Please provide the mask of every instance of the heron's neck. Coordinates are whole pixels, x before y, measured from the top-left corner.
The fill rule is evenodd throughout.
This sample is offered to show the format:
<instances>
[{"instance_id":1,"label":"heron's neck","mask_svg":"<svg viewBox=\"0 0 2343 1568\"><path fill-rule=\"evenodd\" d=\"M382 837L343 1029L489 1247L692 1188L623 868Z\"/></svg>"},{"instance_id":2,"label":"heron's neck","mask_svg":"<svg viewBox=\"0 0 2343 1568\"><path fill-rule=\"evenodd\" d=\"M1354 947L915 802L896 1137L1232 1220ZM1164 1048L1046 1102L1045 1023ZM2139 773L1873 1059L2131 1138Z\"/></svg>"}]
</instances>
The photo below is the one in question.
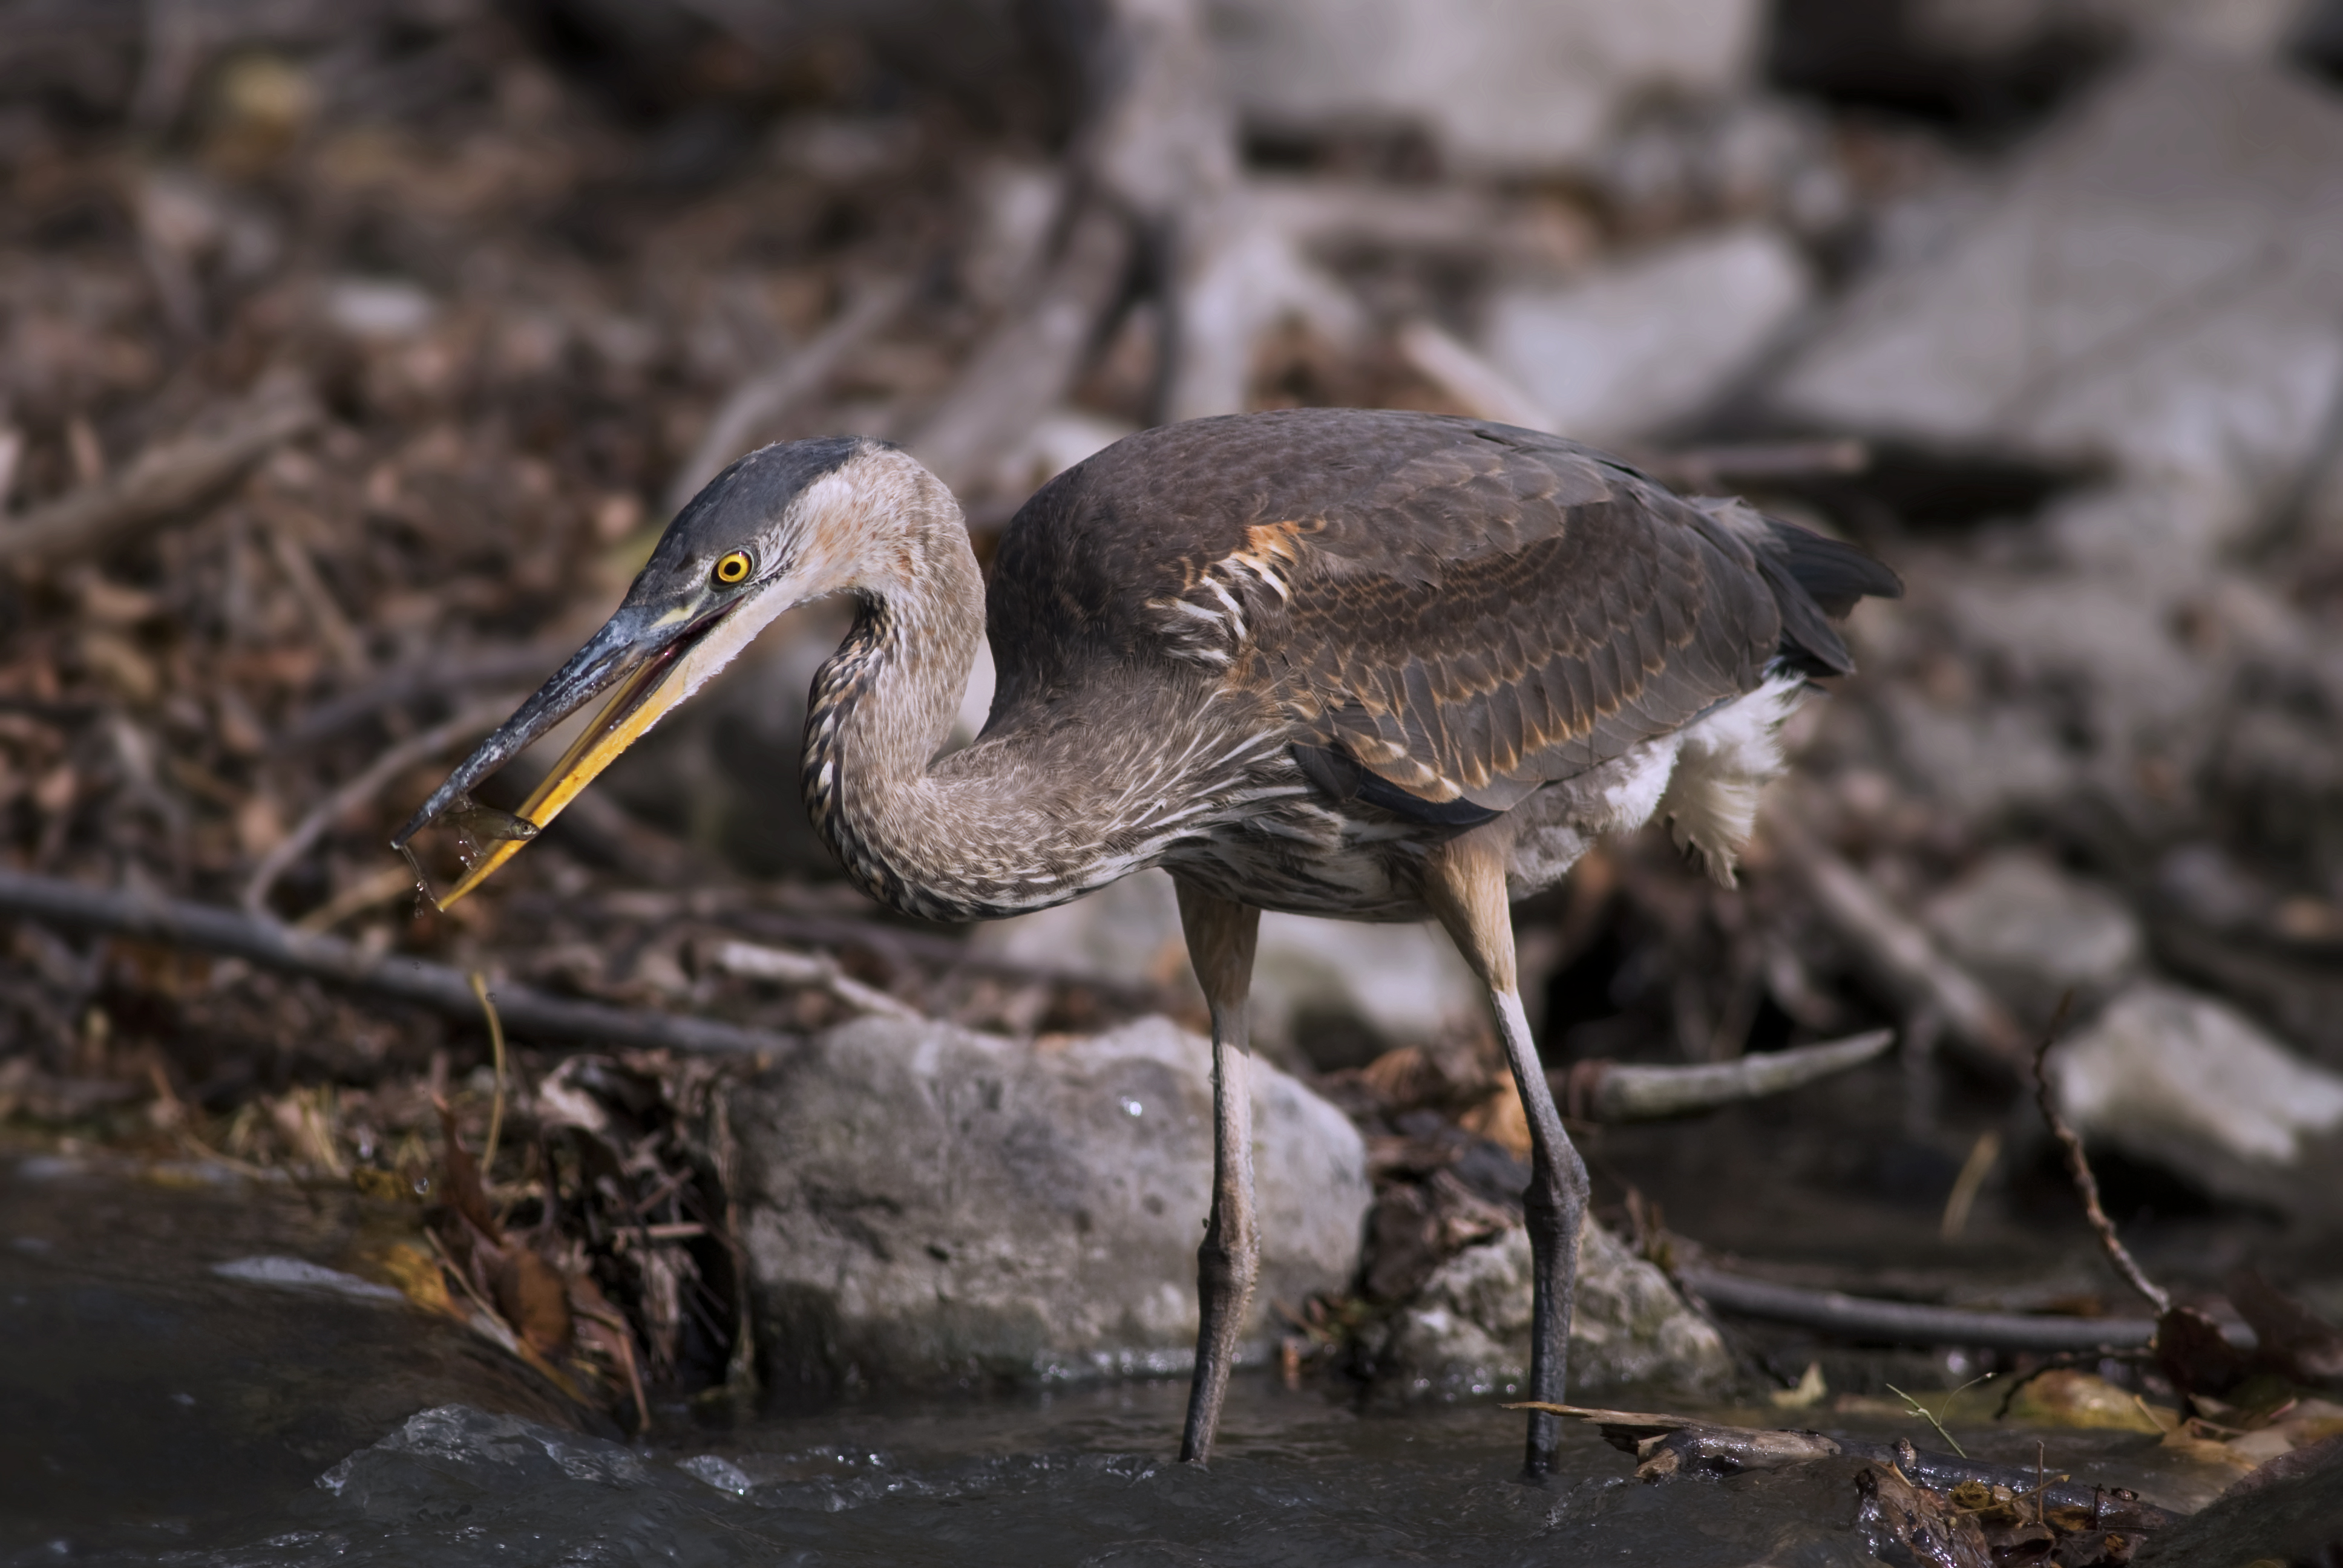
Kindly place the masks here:
<instances>
[{"instance_id":1,"label":"heron's neck","mask_svg":"<svg viewBox=\"0 0 2343 1568\"><path fill-rule=\"evenodd\" d=\"M868 564L851 590L860 601L853 630L816 676L809 702L804 756L804 789L809 816L851 878L876 899L908 913L941 920L985 918L1059 902L1084 890L1058 845L1070 825L1016 769L1010 747L971 747L940 770L935 761L950 733L983 633L985 589L957 506L939 483L872 523L861 558Z\"/></svg>"}]
</instances>

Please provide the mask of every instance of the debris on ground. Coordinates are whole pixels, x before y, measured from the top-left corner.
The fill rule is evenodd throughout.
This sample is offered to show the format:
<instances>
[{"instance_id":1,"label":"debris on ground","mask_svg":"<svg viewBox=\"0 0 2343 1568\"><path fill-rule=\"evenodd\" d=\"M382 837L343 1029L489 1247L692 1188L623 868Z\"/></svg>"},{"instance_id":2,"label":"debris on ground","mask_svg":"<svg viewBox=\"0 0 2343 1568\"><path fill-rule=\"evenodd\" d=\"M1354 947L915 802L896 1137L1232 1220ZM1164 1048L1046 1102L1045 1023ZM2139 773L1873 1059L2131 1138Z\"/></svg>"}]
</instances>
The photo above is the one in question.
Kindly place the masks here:
<instances>
[{"instance_id":1,"label":"debris on ground","mask_svg":"<svg viewBox=\"0 0 2343 1568\"><path fill-rule=\"evenodd\" d=\"M2026 1102L2027 1032L2071 990L2081 1010L2055 1076L2132 1248L2204 1330L2147 1355L1927 1340L1929 1377L2090 1375L2230 1455L2311 1434L2336 1388L2332 1088L2343 1060L2343 526L2331 236L2343 149L2329 45L2199 7L2012 6L2001 33L1964 32L1946 5L1687 5L1466 8L1512 20L1502 44L1442 5L1390 0L1363 31L1342 6L1114 0L1054 8L1094 31L1033 39L990 7L823 7L819 27L778 5L377 0L361 12L233 5L153 61L135 7L14 3L0 37L0 1117L25 1133L397 1192L437 1241L385 1271L630 1422L664 1400L735 1397L804 1347L772 1327L778 1231L731 1114L820 1040L926 1038L1061 1069L1142 1035L1186 1062L1196 1006L1155 878L991 933L890 918L841 883L788 800L807 686L841 623L806 612L618 766L495 885L448 913L419 909L386 839L433 782L599 620L678 504L729 457L760 441L853 429L900 440L954 481L982 554L1034 486L1118 435L1171 417L1327 402L1453 411L1595 434L1688 492L1734 494L1866 544L1911 585L1850 627L1862 671L1791 722L1799 780L1774 794L1737 890L1717 889L1658 835L1603 848L1517 917L1526 1003L1593 1171L1619 1309L1584 1367L1678 1368L1876 1399L1924 1313L2129 1326ZM1264 923L1258 1034L1325 1150L1363 1150L1324 1199L1308 1272L1261 1300L1297 1367L1506 1367L1525 1125L1467 980L1430 932ZM1187 1292L1202 1163L1146 1219L1154 1295ZM1895 1045L1765 1101L1799 1050L1885 1030ZM1754 1286L1703 1321L1674 1290L1701 1272ZM512 997L505 1070L462 980ZM1623 1114L1627 1084L1690 1108L1694 1126ZM116 901L68 919L31 881ZM527 758L478 802L493 814L530 782Z\"/></svg>"}]
</instances>

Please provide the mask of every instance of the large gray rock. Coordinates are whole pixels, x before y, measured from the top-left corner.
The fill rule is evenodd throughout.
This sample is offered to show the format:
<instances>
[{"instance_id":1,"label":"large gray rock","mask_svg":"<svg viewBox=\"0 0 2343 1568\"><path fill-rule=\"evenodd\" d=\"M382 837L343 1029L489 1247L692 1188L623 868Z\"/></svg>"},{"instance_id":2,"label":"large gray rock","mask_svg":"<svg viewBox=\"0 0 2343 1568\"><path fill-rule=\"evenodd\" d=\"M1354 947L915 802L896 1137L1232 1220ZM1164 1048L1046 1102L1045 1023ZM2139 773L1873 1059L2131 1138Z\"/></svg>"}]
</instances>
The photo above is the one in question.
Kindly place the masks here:
<instances>
[{"instance_id":1,"label":"large gray rock","mask_svg":"<svg viewBox=\"0 0 2343 1568\"><path fill-rule=\"evenodd\" d=\"M1499 292L1490 302L1483 337L1487 352L1546 412L1550 427L1599 445L1626 441L1698 412L1745 371L1810 297L1808 272L1794 246L1769 227L1747 226L1679 242L1626 259L1584 280L1561 287L1514 287Z\"/></svg>"},{"instance_id":2,"label":"large gray rock","mask_svg":"<svg viewBox=\"0 0 2343 1568\"><path fill-rule=\"evenodd\" d=\"M1532 1251L1526 1231L1515 1226L1488 1243L1465 1248L1443 1264L1403 1308L1373 1330L1367 1345L1379 1383L1406 1396L1519 1392L1526 1381L1532 1299ZM1572 1398L1630 1382L1660 1382L1689 1389L1716 1385L1731 1375L1732 1359L1715 1328L1690 1309L1657 1267L1635 1256L1607 1231L1589 1219L1583 1231L1567 1375Z\"/></svg>"},{"instance_id":3,"label":"large gray rock","mask_svg":"<svg viewBox=\"0 0 2343 1568\"><path fill-rule=\"evenodd\" d=\"M1344 127L1367 123L1411 122L1428 131L1453 162L1470 167L1519 172L1572 165L1594 152L1623 108L1641 99L1731 90L1748 76L1762 20L1756 0L1206 0L1227 88L1248 118L1282 127Z\"/></svg>"},{"instance_id":4,"label":"large gray rock","mask_svg":"<svg viewBox=\"0 0 2343 1568\"><path fill-rule=\"evenodd\" d=\"M2160 983L2140 982L2117 998L2086 1030L2053 1052L2047 1071L2061 1111L2089 1143L2113 1145L2133 1158L2174 1171L2213 1194L2295 1211L2331 1215L2338 1211L2336 1180L2343 1164L2343 1076L2301 1060L2238 1011L2218 1000Z\"/></svg>"},{"instance_id":5,"label":"large gray rock","mask_svg":"<svg viewBox=\"0 0 2343 1568\"><path fill-rule=\"evenodd\" d=\"M2332 264L2343 239L2343 106L2307 79L2263 63L2206 53L2154 57L2122 73L2064 126L2028 146L1992 196L1946 227L1943 243L1893 263L1858 288L1776 383L1772 400L1782 412L1805 420L1950 445L1992 447L2052 461L2107 464L2126 478L2160 487L2177 516L2167 525L2200 554L2249 527L2271 498L2285 493L2318 446L2343 366L2343 271Z\"/></svg>"},{"instance_id":6,"label":"large gray rock","mask_svg":"<svg viewBox=\"0 0 2343 1568\"><path fill-rule=\"evenodd\" d=\"M1950 954L2021 1010L2046 1018L2070 990L2087 1005L2107 995L2137 970L2146 946L2139 922L2127 907L2105 888L2075 877L2034 855L2009 851L1993 856L1929 900L1923 916Z\"/></svg>"},{"instance_id":7,"label":"large gray rock","mask_svg":"<svg viewBox=\"0 0 2343 1568\"><path fill-rule=\"evenodd\" d=\"M830 1388L1174 1372L1190 1363L1196 1328L1195 1254L1208 1207L1212 1163L1210 1047L1160 1018L1072 1042L1033 1045L937 1025L870 1018L830 1030L735 1092L730 1114L745 1162L738 1191L762 1349L770 1375L789 1385ZM1355 1271L1369 1194L1361 1138L1342 1113L1292 1079L1257 1061L1253 1111L1263 1265L1250 1335L1262 1336L1276 1304L1346 1289Z\"/></svg>"}]
</instances>

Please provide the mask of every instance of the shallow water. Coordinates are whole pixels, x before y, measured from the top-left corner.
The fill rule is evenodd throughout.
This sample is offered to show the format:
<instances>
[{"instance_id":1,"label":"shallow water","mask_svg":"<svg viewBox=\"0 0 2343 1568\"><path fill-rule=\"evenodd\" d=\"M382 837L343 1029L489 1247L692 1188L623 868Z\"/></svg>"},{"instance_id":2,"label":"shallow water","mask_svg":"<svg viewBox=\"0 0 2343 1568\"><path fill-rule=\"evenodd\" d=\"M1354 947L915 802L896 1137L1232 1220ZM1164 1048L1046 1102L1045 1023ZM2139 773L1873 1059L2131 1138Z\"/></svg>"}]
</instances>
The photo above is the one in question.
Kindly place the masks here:
<instances>
[{"instance_id":1,"label":"shallow water","mask_svg":"<svg viewBox=\"0 0 2343 1568\"><path fill-rule=\"evenodd\" d=\"M1184 1385L1131 1383L1012 1398L867 1405L703 1428L679 1412L650 1442L614 1442L566 1430L558 1409L486 1346L343 1275L400 1217L339 1194L98 1167L42 1155L0 1168L0 1563L432 1564L482 1563L905 1564L1594 1563L1685 1568L1868 1563L1848 1464L1651 1487L1630 1480L1631 1462L1584 1429L1566 1432L1561 1473L1544 1489L1517 1485L1521 1418L1481 1403L1362 1413L1334 1388L1239 1379L1216 1462L1205 1473L1172 1462ZM2145 1439L2062 1432L2047 1436L2052 1462L2182 1501ZM1983 1433L1996 1457L2033 1459L2031 1434Z\"/></svg>"}]
</instances>

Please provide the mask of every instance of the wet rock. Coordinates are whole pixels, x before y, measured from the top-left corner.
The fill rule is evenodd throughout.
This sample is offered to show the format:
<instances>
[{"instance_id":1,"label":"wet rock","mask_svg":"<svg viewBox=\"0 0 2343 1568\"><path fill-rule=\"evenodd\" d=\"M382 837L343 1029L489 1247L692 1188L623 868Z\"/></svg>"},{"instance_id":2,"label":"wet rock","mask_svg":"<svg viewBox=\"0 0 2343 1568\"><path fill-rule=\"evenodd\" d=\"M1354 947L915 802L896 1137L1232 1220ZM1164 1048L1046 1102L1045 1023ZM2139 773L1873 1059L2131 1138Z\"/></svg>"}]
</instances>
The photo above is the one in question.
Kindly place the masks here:
<instances>
[{"instance_id":1,"label":"wet rock","mask_svg":"<svg viewBox=\"0 0 2343 1568\"><path fill-rule=\"evenodd\" d=\"M2334 1170L2343 1157L2343 1076L2306 1063L2226 1003L2160 983L2143 982L2117 998L2090 1027L2055 1051L2048 1069L2061 1110L2088 1142L2117 1147L2131 1157L2174 1171L2217 1195L2299 1212L2331 1212L2336 1205Z\"/></svg>"},{"instance_id":2,"label":"wet rock","mask_svg":"<svg viewBox=\"0 0 2343 1568\"><path fill-rule=\"evenodd\" d=\"M2307 80L2255 61L2195 53L2148 59L2117 75L2063 126L2029 144L1994 196L1949 230L1946 244L1890 266L1855 291L1775 384L1772 402L1793 417L1952 447L1995 448L2052 463L2106 466L2133 480L2155 480L2182 504L2174 524L2199 557L2249 527L2270 498L2286 492L2318 447L2343 361L2343 277L2330 263L2343 232L2343 107Z\"/></svg>"},{"instance_id":3,"label":"wet rock","mask_svg":"<svg viewBox=\"0 0 2343 1568\"><path fill-rule=\"evenodd\" d=\"M1367 925L1271 913L1262 917L1251 998L1251 1030L1257 1049L1273 1058L1327 1070L1363 1065L1393 1045L1427 1040L1460 1021L1481 1019L1486 1005L1481 988L1443 933L1426 925ZM970 939L976 949L1040 970L1121 981L1167 983L1190 990L1197 1002L1170 877L1152 871L1129 877L1073 903L981 926Z\"/></svg>"},{"instance_id":4,"label":"wet rock","mask_svg":"<svg viewBox=\"0 0 2343 1568\"><path fill-rule=\"evenodd\" d=\"M1490 302L1484 337L1489 355L1544 407L1554 428L1598 445L1625 441L1694 414L1718 397L1806 302L1811 287L1804 263L1789 242L1768 227L1748 226L1656 248L1562 289L1514 287L1496 294Z\"/></svg>"},{"instance_id":5,"label":"wet rock","mask_svg":"<svg viewBox=\"0 0 2343 1568\"><path fill-rule=\"evenodd\" d=\"M2233 1484L2225 1493L2168 1533L2156 1536L2137 1559L2143 1568L2174 1568L2215 1562L2247 1563L2268 1562L2310 1563L2331 1561L2338 1540L2343 1540L2343 1514L2336 1502L2343 1493L2343 1436L2336 1436L2271 1460Z\"/></svg>"},{"instance_id":6,"label":"wet rock","mask_svg":"<svg viewBox=\"0 0 2343 1568\"><path fill-rule=\"evenodd\" d=\"M2021 1011L2046 1019L2069 990L2086 1005L2111 992L2137 968L2145 944L2139 922L2121 901L2100 886L2069 875L2035 856L2016 852L1995 855L1929 901L1923 916L1950 954Z\"/></svg>"},{"instance_id":7,"label":"wet rock","mask_svg":"<svg viewBox=\"0 0 2343 1568\"><path fill-rule=\"evenodd\" d=\"M1365 1345L1379 1382L1409 1395L1520 1391L1527 1374L1532 1292L1532 1251L1526 1231L1513 1226L1493 1241L1463 1249L1435 1270L1409 1303L1373 1332ZM1604 1228L1590 1220L1582 1235L1568 1371L1571 1397L1628 1382L1663 1382L1691 1388L1715 1384L1730 1374L1731 1359L1716 1330L1690 1309L1657 1267L1636 1257Z\"/></svg>"},{"instance_id":8,"label":"wet rock","mask_svg":"<svg viewBox=\"0 0 2343 1568\"><path fill-rule=\"evenodd\" d=\"M743 1152L742 1221L768 1374L799 1387L906 1386L1177 1372L1188 1363L1196 1327L1195 1257L1212 1171L1209 1045L1159 1018L1067 1044L1036 1046L935 1025L869 1018L826 1032L737 1092L731 1116ZM1274 1323L1274 1305L1344 1289L1354 1273L1369 1196L1362 1140L1341 1112L1266 1063L1255 1064L1253 1113L1263 1261L1252 1333Z\"/></svg>"},{"instance_id":9,"label":"wet rock","mask_svg":"<svg viewBox=\"0 0 2343 1568\"><path fill-rule=\"evenodd\" d=\"M1592 153L1622 109L1642 99L1728 90L1747 77L1761 20L1757 0L1586 0L1563 6L1533 0L1207 0L1226 85L1248 119L1274 129L1308 131L1397 124L1426 130L1450 160L1464 166L1520 172L1571 165Z\"/></svg>"}]
</instances>

